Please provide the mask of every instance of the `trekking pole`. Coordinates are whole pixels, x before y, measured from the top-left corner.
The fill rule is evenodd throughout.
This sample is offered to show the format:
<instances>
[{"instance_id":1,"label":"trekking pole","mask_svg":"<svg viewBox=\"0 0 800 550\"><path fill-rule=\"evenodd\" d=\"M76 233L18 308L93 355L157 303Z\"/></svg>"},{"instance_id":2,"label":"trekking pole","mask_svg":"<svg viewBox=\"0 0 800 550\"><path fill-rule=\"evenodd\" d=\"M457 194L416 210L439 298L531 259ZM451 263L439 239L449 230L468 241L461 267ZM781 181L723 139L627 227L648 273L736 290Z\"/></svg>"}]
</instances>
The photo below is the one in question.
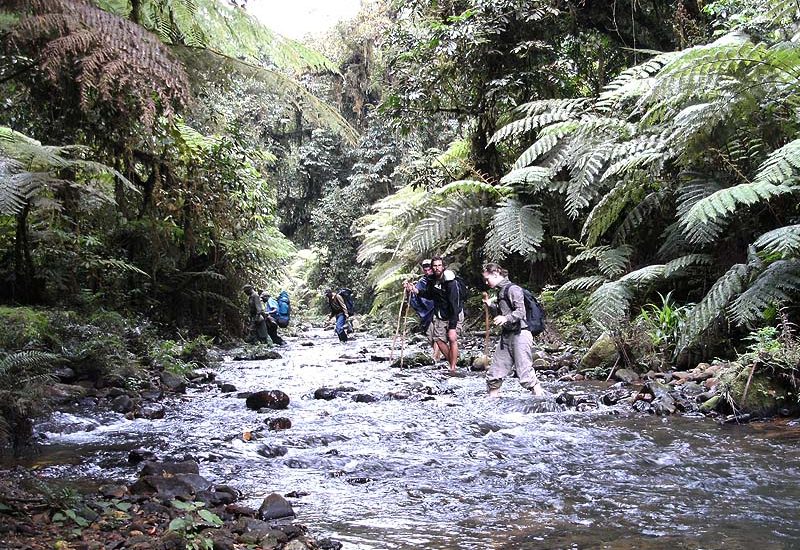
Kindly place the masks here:
<instances>
[{"instance_id":1,"label":"trekking pole","mask_svg":"<svg viewBox=\"0 0 800 550\"><path fill-rule=\"evenodd\" d=\"M393 339L392 343L390 356L390 360L393 360L393 356L395 348L395 346L400 330L401 321L403 309L406 300L407 291L404 286L403 293L403 297L399 308L396 329Z\"/></svg>"},{"instance_id":2,"label":"trekking pole","mask_svg":"<svg viewBox=\"0 0 800 550\"><path fill-rule=\"evenodd\" d=\"M406 330L408 315L408 313L411 308L411 293L409 293L407 301L405 304L405 314L403 317L402 340L401 344L400 363L400 368L403 369L404 355L404 351L406 340Z\"/></svg>"},{"instance_id":3,"label":"trekking pole","mask_svg":"<svg viewBox=\"0 0 800 550\"><path fill-rule=\"evenodd\" d=\"M488 354L489 336L490 327L489 310L489 306L484 301L485 323L485 329L484 352L484 359L486 367L488 368L489 358ZM483 299L488 301L488 293L483 291Z\"/></svg>"}]
</instances>

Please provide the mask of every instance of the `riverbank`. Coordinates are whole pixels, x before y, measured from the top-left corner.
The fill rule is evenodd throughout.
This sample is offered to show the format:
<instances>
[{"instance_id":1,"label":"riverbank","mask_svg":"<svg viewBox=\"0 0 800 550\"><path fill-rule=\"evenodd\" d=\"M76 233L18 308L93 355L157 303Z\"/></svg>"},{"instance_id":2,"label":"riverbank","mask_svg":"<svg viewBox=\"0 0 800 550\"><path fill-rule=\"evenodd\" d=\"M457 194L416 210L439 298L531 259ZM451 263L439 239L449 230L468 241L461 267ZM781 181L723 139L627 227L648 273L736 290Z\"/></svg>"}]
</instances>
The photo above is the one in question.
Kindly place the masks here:
<instances>
[{"instance_id":1,"label":"riverbank","mask_svg":"<svg viewBox=\"0 0 800 550\"><path fill-rule=\"evenodd\" d=\"M549 525L558 524L578 540L604 540L630 530L646 537L652 519L678 498L689 514L718 491L730 491L737 509L749 509L748 492L732 488L728 476L743 480L755 474L768 490L785 475L768 457L792 455L769 448L759 434L737 427L733 433L676 403L674 420L663 422L668 397L710 380L708 369L697 369L695 380L677 373L645 373L630 381L614 380L627 374L618 368L610 381L591 379L580 372L579 355L566 348L546 347L537 358L540 376L554 397L544 409L511 379L504 386L501 400L486 399L482 373L471 365L483 350L477 334L463 340L463 361L455 377L426 355L427 347L417 337L403 347L403 368L399 364L399 343L391 353L391 341L361 333L345 345L337 342L331 331L309 327L282 347L221 350L217 367L196 371L182 392L165 392L158 401L165 415L157 419L113 410L114 393L103 387L36 427L45 438L41 454L26 463L40 480L76 486L100 477L111 487L126 487L124 492L104 493L93 488L85 498L99 517L82 528L63 511L77 508L39 498L38 522L46 525L46 540L86 548L92 543L115 544L103 506L110 506L116 530L146 537L141 548L160 548L176 537L169 523L188 515L203 534L229 533L231 545L251 544L241 526L256 520L266 497L285 500L297 514L292 526L285 541L266 541L275 549L287 544L314 548L330 537L350 548L383 548L375 542L389 538L397 548L409 547L422 530L428 548L479 547L488 544L480 525L499 512L514 518L531 508L545 521L519 517L528 526L515 537L542 537L530 548L554 548ZM188 456L201 476L215 493L225 493L238 500L224 504L196 499L194 495L156 495L131 491L142 476L146 459L179 464ZM7 541L36 548L34 509L22 509L12 524L20 526ZM673 536L700 529L737 542L693 517L682 517L665 532ZM600 521L582 502L598 506L596 512L613 519L611 527L594 532L581 522ZM632 483L647 488L647 500L626 509ZM793 532L794 518L770 508L780 519L779 532ZM206 510L224 522L223 529L202 524L200 510ZM171 500L205 503L191 510L175 508ZM725 503L713 508L723 517L739 514ZM665 389L661 399L648 398L648 387ZM277 407L254 405L259 392ZM141 394L130 396L139 411L146 405ZM146 511L126 521L118 512ZM677 490L693 483L687 497ZM660 402L665 411L655 414L652 407ZM131 460L131 450L138 450L139 460ZM237 516L240 505L250 511Z\"/></svg>"}]
</instances>

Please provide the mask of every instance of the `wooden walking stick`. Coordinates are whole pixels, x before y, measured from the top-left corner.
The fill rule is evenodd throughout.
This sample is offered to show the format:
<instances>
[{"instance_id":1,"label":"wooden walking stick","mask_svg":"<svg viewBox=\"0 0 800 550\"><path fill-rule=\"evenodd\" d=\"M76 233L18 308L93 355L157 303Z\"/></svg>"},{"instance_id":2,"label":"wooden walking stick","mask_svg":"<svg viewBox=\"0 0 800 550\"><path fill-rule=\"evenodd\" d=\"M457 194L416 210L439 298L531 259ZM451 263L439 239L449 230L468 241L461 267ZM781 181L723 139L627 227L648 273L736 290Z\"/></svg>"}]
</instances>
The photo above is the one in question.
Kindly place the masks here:
<instances>
[{"instance_id":1,"label":"wooden walking stick","mask_svg":"<svg viewBox=\"0 0 800 550\"><path fill-rule=\"evenodd\" d=\"M488 349L489 343L490 319L489 311L489 307L484 300L485 324L485 329L484 352L483 357L484 367L488 369L489 363ZM483 299L488 301L488 293L483 291Z\"/></svg>"},{"instance_id":2,"label":"wooden walking stick","mask_svg":"<svg viewBox=\"0 0 800 550\"><path fill-rule=\"evenodd\" d=\"M400 364L400 368L403 369L404 355L404 351L406 340L406 327L407 323L408 313L411 308L411 293L408 293L408 298L405 304L405 314L403 317L402 339L401 343Z\"/></svg>"},{"instance_id":3,"label":"wooden walking stick","mask_svg":"<svg viewBox=\"0 0 800 550\"><path fill-rule=\"evenodd\" d=\"M408 293L404 286L403 293L403 297L399 308L396 329L392 343L391 347L390 360L393 360L393 356L396 342L400 329L402 315Z\"/></svg>"}]
</instances>

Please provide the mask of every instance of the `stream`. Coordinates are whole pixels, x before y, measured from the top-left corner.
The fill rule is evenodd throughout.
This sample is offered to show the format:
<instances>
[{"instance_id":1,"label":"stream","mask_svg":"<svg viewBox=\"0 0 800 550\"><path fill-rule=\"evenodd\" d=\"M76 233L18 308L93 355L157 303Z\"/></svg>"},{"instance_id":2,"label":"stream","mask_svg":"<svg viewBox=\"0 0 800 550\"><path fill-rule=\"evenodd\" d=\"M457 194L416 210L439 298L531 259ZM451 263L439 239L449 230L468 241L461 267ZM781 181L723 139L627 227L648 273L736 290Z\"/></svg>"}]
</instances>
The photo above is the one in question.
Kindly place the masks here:
<instances>
[{"instance_id":1,"label":"stream","mask_svg":"<svg viewBox=\"0 0 800 550\"><path fill-rule=\"evenodd\" d=\"M257 507L269 492L298 494L290 499L299 520L314 534L339 540L346 549L464 548L753 549L800 548L800 427L784 424L721 425L704 417L646 417L623 405L590 411L535 412L530 395L514 380L506 380L501 399L487 399L482 374L460 370L456 377L434 366L402 370L369 359L373 354L389 356L390 341L363 335L342 345L331 332L313 329L278 349L284 358L264 361L225 361L216 371L218 381L235 384L237 392L222 394L214 383L190 389L186 395L168 398L165 420L126 420L121 414L82 409L56 413L39 427L48 435L37 461L40 473L56 478L134 480L138 469L126 461L131 448L153 450L160 458L190 455L200 461L200 473L210 480L235 487L244 494L244 503ZM264 414L248 410L238 392L282 389L292 399L288 409ZM573 387L600 393L605 383L544 383L553 394ZM353 389L332 400L314 399L314 391L324 387ZM277 416L291 419L291 429L270 432L264 422ZM258 437L246 442L241 435L252 430Z\"/></svg>"}]
</instances>

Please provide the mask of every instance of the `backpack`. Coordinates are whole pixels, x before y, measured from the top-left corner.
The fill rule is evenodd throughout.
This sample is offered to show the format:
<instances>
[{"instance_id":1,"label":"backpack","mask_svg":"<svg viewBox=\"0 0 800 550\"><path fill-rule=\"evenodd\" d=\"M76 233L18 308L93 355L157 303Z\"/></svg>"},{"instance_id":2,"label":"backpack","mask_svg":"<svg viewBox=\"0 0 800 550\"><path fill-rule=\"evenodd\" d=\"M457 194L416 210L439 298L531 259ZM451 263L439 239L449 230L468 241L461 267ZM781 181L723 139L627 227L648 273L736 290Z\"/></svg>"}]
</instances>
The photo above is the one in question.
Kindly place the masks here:
<instances>
[{"instance_id":1,"label":"backpack","mask_svg":"<svg viewBox=\"0 0 800 550\"><path fill-rule=\"evenodd\" d=\"M465 282L460 276L456 275L453 281L458 285L460 303L459 305L462 311L468 295L468 288Z\"/></svg>"},{"instance_id":2,"label":"backpack","mask_svg":"<svg viewBox=\"0 0 800 550\"><path fill-rule=\"evenodd\" d=\"M290 299L287 291L283 290L279 293L277 300L277 311L274 316L276 322L280 327L284 328L288 326L290 318L291 308Z\"/></svg>"},{"instance_id":3,"label":"backpack","mask_svg":"<svg viewBox=\"0 0 800 550\"><path fill-rule=\"evenodd\" d=\"M340 288L337 292L342 298L346 306L347 310L347 315L351 317L354 313L354 306L353 295L352 291L348 288Z\"/></svg>"},{"instance_id":4,"label":"backpack","mask_svg":"<svg viewBox=\"0 0 800 550\"><path fill-rule=\"evenodd\" d=\"M534 295L528 290L512 283L505 288L501 293L500 299L505 300L509 307L514 307L508 295L510 291L511 286L515 286L520 287L523 293L527 327L534 336L544 332L545 316L543 308Z\"/></svg>"}]
</instances>

